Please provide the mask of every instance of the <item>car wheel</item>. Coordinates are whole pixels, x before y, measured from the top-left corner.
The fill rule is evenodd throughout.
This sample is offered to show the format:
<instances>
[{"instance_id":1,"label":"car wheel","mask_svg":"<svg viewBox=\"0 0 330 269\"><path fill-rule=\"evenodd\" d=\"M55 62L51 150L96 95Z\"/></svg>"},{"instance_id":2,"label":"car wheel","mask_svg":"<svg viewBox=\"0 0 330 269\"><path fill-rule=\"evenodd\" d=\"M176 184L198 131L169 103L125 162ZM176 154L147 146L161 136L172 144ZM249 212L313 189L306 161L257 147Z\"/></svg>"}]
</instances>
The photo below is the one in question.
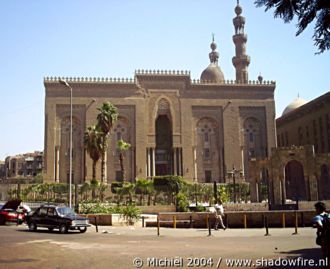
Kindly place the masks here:
<instances>
[{"instance_id":1,"label":"car wheel","mask_svg":"<svg viewBox=\"0 0 330 269\"><path fill-rule=\"evenodd\" d=\"M79 228L80 233L85 233L87 231L87 227L83 227Z\"/></svg>"},{"instance_id":2,"label":"car wheel","mask_svg":"<svg viewBox=\"0 0 330 269\"><path fill-rule=\"evenodd\" d=\"M28 226L30 231L36 231L37 229L37 225L35 223L31 222L30 222Z\"/></svg>"},{"instance_id":3,"label":"car wheel","mask_svg":"<svg viewBox=\"0 0 330 269\"><path fill-rule=\"evenodd\" d=\"M68 229L66 225L64 224L62 224L61 226L60 224L59 231L61 234L64 234L68 232Z\"/></svg>"},{"instance_id":4,"label":"car wheel","mask_svg":"<svg viewBox=\"0 0 330 269\"><path fill-rule=\"evenodd\" d=\"M48 228L49 231L53 231L55 229L51 227Z\"/></svg>"},{"instance_id":5,"label":"car wheel","mask_svg":"<svg viewBox=\"0 0 330 269\"><path fill-rule=\"evenodd\" d=\"M0 215L0 225L5 225L6 221L5 217L2 215Z\"/></svg>"}]
</instances>

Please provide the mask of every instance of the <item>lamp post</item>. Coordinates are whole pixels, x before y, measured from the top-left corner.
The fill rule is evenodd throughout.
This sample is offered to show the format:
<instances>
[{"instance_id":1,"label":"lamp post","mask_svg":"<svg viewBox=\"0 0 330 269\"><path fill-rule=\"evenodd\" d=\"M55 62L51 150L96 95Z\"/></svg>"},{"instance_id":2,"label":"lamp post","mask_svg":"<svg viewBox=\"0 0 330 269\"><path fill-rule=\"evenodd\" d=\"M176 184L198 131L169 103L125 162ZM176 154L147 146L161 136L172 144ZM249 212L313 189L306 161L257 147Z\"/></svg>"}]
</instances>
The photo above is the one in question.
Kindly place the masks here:
<instances>
[{"instance_id":1,"label":"lamp post","mask_svg":"<svg viewBox=\"0 0 330 269\"><path fill-rule=\"evenodd\" d=\"M72 88L69 83L65 80L61 79L59 79L59 83L69 88L70 92L70 133L69 152L69 207L72 208L72 139L73 141L72 134Z\"/></svg>"},{"instance_id":2,"label":"lamp post","mask_svg":"<svg viewBox=\"0 0 330 269\"><path fill-rule=\"evenodd\" d=\"M235 204L237 200L236 185L236 173L240 171L236 169L234 165L233 166L232 172L231 170L230 172L228 173L232 175L233 183L233 188L234 190L233 189L234 195L234 202Z\"/></svg>"}]
</instances>

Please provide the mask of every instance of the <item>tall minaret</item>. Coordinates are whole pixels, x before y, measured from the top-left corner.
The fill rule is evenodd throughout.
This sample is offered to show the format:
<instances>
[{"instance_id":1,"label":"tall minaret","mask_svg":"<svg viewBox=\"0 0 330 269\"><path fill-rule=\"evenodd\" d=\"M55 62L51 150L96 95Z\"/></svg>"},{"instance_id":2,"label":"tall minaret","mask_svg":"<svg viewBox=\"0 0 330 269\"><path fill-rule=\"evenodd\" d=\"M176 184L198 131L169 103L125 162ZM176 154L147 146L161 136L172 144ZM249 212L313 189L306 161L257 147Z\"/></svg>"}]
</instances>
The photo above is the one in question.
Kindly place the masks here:
<instances>
[{"instance_id":1,"label":"tall minaret","mask_svg":"<svg viewBox=\"0 0 330 269\"><path fill-rule=\"evenodd\" d=\"M239 0L237 0L237 5L235 8L235 12L237 16L233 19L233 23L235 28L235 35L233 35L233 39L235 46L236 55L232 58L233 65L235 66L236 72L236 82L245 83L248 81L248 66L250 62L250 58L246 53L246 49L247 35L245 34L244 33L245 17L241 16L242 11L242 7L239 4Z\"/></svg>"}]
</instances>

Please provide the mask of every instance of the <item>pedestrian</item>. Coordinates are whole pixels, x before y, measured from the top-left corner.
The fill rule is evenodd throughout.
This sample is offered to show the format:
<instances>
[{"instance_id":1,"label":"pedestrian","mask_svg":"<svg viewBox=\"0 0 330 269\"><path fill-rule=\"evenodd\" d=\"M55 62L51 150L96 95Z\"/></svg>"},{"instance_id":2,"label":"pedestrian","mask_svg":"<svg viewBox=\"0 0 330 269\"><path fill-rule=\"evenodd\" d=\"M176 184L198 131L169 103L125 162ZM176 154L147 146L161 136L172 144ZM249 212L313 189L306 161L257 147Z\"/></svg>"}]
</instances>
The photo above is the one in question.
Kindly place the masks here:
<instances>
[{"instance_id":1,"label":"pedestrian","mask_svg":"<svg viewBox=\"0 0 330 269\"><path fill-rule=\"evenodd\" d=\"M214 229L217 230L218 230L219 223L221 227L224 230L226 230L226 227L223 222L224 213L224 209L221 201L215 205L215 225Z\"/></svg>"},{"instance_id":2,"label":"pedestrian","mask_svg":"<svg viewBox=\"0 0 330 269\"><path fill-rule=\"evenodd\" d=\"M326 207L325 203L321 202L318 202L314 205L317 215L312 219L313 227L317 228L316 239L316 244L320 245L321 247L323 258L326 259L327 267L325 268L329 268L330 250L330 217L328 213L326 211Z\"/></svg>"}]
</instances>

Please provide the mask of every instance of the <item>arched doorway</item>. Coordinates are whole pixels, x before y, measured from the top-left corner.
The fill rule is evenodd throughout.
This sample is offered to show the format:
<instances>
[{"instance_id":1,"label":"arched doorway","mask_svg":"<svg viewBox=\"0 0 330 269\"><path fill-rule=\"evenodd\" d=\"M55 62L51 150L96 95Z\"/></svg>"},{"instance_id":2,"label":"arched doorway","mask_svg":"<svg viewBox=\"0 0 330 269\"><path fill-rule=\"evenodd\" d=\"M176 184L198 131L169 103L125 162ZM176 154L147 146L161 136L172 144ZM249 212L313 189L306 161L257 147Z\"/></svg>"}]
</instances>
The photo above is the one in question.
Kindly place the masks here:
<instances>
[{"instance_id":1,"label":"arched doorway","mask_svg":"<svg viewBox=\"0 0 330 269\"><path fill-rule=\"evenodd\" d=\"M285 177L286 197L287 199L296 200L307 200L306 189L304 177L303 167L301 163L295 160L291 160L293 161L288 162L286 166L285 167Z\"/></svg>"},{"instance_id":2,"label":"arched doorway","mask_svg":"<svg viewBox=\"0 0 330 269\"><path fill-rule=\"evenodd\" d=\"M155 157L156 175L168 175L172 174L172 150L173 146L172 137L172 127L171 122L167 115L159 115L156 121L156 152Z\"/></svg>"},{"instance_id":3,"label":"arched doorway","mask_svg":"<svg viewBox=\"0 0 330 269\"><path fill-rule=\"evenodd\" d=\"M325 200L326 200L330 199L330 184L329 167L325 164L324 163L321 167L321 173L320 184L321 182L320 191L320 199Z\"/></svg>"}]
</instances>

